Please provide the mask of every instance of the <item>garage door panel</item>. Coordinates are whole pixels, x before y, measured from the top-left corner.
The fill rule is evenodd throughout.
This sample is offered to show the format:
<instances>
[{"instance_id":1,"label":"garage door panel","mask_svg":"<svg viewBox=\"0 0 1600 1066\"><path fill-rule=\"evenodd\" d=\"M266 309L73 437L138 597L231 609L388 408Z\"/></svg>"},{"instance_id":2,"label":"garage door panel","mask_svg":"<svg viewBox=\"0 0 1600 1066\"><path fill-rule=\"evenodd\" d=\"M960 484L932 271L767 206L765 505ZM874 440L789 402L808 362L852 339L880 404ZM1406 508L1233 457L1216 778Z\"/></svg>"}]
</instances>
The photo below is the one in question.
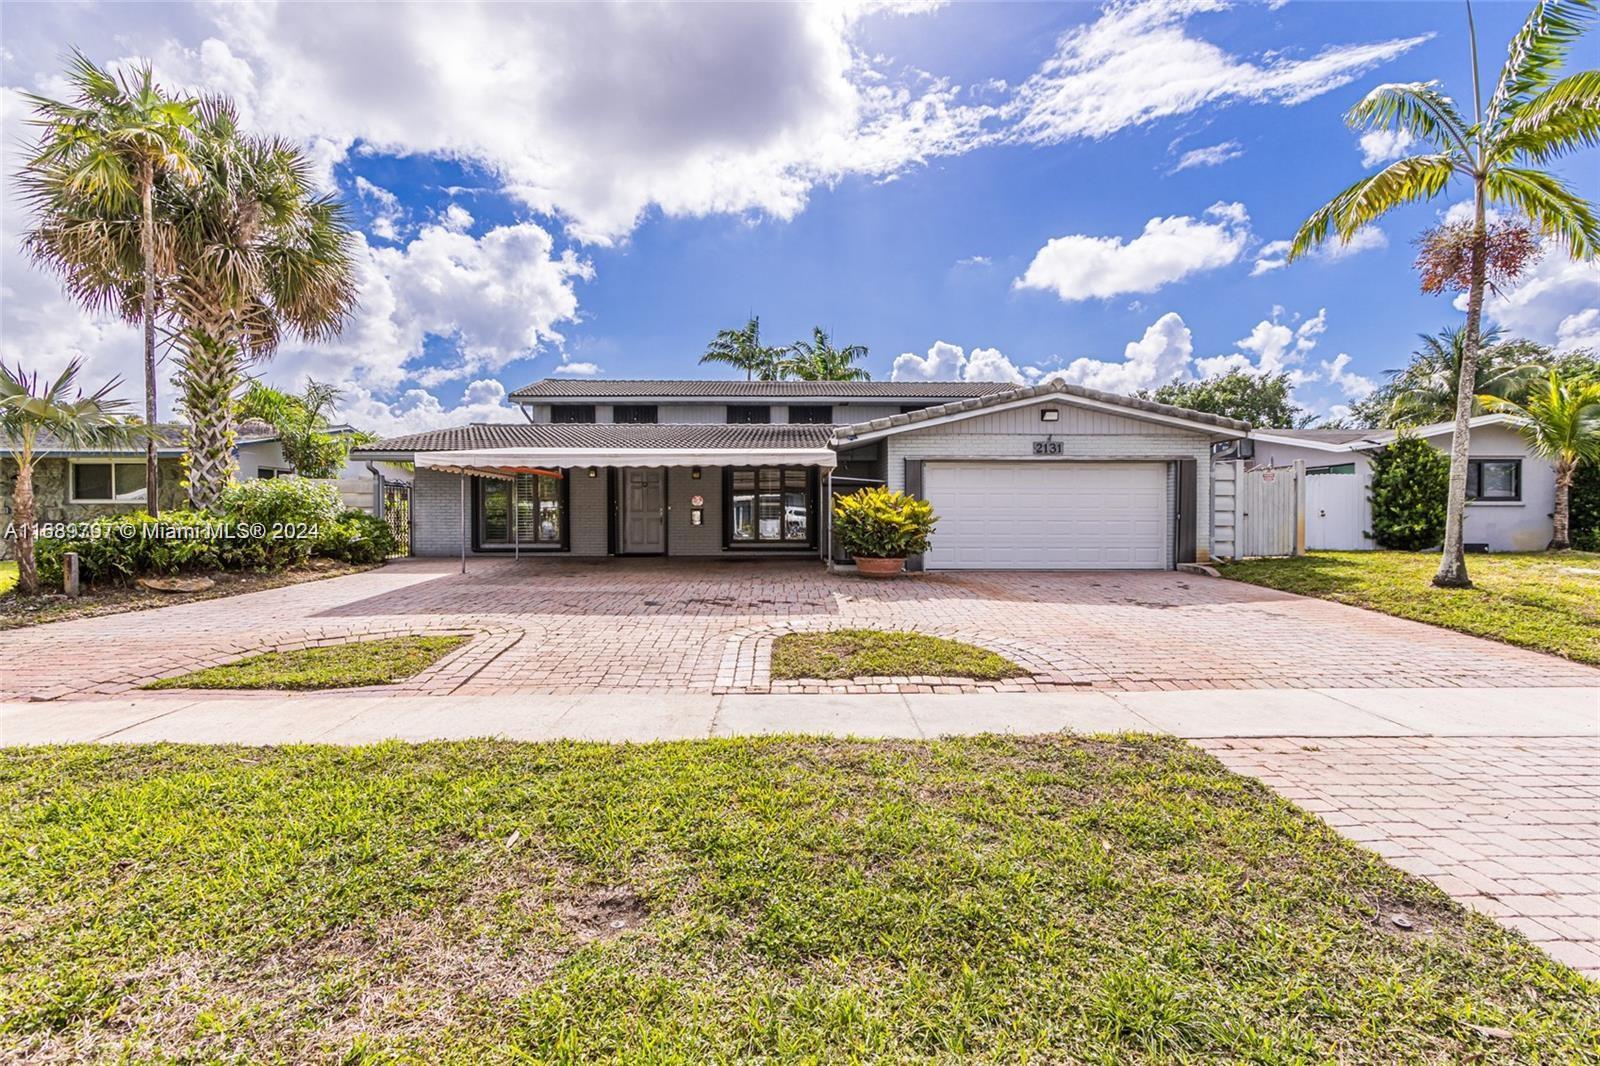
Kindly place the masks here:
<instances>
[{"instance_id":1,"label":"garage door panel","mask_svg":"<svg viewBox=\"0 0 1600 1066\"><path fill-rule=\"evenodd\" d=\"M925 564L931 569L1160 569L1168 566L1168 475L1165 463L1017 462L977 463L929 462L924 471L924 490L940 519Z\"/></svg>"}]
</instances>

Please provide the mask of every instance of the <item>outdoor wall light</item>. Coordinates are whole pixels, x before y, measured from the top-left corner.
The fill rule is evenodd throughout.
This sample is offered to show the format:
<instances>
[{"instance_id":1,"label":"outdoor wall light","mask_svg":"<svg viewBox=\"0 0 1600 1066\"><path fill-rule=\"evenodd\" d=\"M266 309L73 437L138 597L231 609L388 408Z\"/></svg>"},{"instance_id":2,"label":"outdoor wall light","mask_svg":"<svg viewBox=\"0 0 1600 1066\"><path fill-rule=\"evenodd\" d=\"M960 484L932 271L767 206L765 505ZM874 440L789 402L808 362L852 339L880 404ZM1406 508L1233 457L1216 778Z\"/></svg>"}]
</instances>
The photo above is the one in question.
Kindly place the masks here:
<instances>
[{"instance_id":1,"label":"outdoor wall light","mask_svg":"<svg viewBox=\"0 0 1600 1066\"><path fill-rule=\"evenodd\" d=\"M587 476L590 478L596 478L598 475L598 467L592 466L587 469Z\"/></svg>"},{"instance_id":2,"label":"outdoor wall light","mask_svg":"<svg viewBox=\"0 0 1600 1066\"><path fill-rule=\"evenodd\" d=\"M1054 422L1059 421L1060 414L1059 409L1047 408L1041 410L1041 420L1047 422Z\"/></svg>"},{"instance_id":3,"label":"outdoor wall light","mask_svg":"<svg viewBox=\"0 0 1600 1066\"><path fill-rule=\"evenodd\" d=\"M701 479L702 475L702 469L698 466L691 467L691 478L695 480Z\"/></svg>"}]
</instances>

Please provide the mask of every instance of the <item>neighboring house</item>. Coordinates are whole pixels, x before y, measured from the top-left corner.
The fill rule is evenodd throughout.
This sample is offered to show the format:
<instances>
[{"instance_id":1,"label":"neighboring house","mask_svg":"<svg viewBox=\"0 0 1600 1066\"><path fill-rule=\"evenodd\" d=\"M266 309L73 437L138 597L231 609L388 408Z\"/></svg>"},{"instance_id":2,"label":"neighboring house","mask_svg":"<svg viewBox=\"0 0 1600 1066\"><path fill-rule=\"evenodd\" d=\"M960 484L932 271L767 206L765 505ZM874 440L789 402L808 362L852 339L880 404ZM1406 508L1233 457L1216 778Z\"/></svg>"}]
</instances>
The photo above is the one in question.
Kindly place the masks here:
<instances>
[{"instance_id":1,"label":"neighboring house","mask_svg":"<svg viewBox=\"0 0 1600 1066\"><path fill-rule=\"evenodd\" d=\"M411 549L418 555L543 553L583 557L641 555L731 558L827 555L828 495L882 483L929 499L940 519L929 554L911 565L929 568L1161 569L1210 557L1210 457L1214 444L1247 436L1246 423L1054 381L1030 388L988 383L908 382L588 381L549 378L512 393L527 422L471 425L392 438L356 449L352 460L415 464Z\"/></svg>"},{"instance_id":2,"label":"neighboring house","mask_svg":"<svg viewBox=\"0 0 1600 1066\"><path fill-rule=\"evenodd\" d=\"M1468 486L1469 503L1465 524L1465 542L1492 551L1537 551L1547 547L1553 532L1555 477L1552 463L1530 453L1512 415L1488 414L1471 419ZM1253 466L1285 466L1304 460L1308 477L1307 546L1313 549L1362 549L1376 547L1370 539L1370 506L1367 500L1372 454L1396 439L1394 430L1306 430L1258 429L1249 434L1254 443ZM1453 434L1453 422L1416 427L1409 432L1447 453ZM1336 502L1338 513L1327 513Z\"/></svg>"}]
</instances>

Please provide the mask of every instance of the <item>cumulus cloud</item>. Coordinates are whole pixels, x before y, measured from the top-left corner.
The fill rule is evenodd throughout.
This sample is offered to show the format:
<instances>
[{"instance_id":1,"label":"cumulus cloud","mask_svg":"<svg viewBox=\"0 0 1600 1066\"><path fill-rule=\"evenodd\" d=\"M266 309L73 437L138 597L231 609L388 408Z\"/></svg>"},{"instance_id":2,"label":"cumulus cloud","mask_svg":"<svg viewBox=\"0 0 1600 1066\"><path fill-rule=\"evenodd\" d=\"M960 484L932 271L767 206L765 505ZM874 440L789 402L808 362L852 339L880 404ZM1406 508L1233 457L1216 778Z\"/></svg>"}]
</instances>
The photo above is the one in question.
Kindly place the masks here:
<instances>
[{"instance_id":1,"label":"cumulus cloud","mask_svg":"<svg viewBox=\"0 0 1600 1066\"><path fill-rule=\"evenodd\" d=\"M385 240L394 241L399 239L401 226L404 218L404 211L394 193L373 183L364 177L357 176L354 183L359 199L370 206L373 213L368 228L371 234Z\"/></svg>"},{"instance_id":2,"label":"cumulus cloud","mask_svg":"<svg viewBox=\"0 0 1600 1066\"><path fill-rule=\"evenodd\" d=\"M1317 379L1317 372L1297 370L1317 344L1327 325L1326 308L1295 326L1283 323L1284 309L1275 306L1271 317L1257 323L1246 337L1236 341L1237 351L1229 354L1203 358L1195 361L1194 369L1202 378L1237 370L1260 375L1291 374L1291 384L1300 385Z\"/></svg>"},{"instance_id":3,"label":"cumulus cloud","mask_svg":"<svg viewBox=\"0 0 1600 1066\"><path fill-rule=\"evenodd\" d=\"M1144 388L1153 388L1173 379L1188 376L1194 348L1192 334L1179 313L1167 312L1148 328L1141 338L1126 345L1121 362L1079 358L1068 364L1059 375L1067 382L1111 392L1131 393Z\"/></svg>"},{"instance_id":4,"label":"cumulus cloud","mask_svg":"<svg viewBox=\"0 0 1600 1066\"><path fill-rule=\"evenodd\" d=\"M1201 218L1178 216L1149 219L1140 235L1124 242L1121 238L1072 235L1052 239L1036 254L1023 276L1014 281L1014 288L1054 291L1063 301L1110 297L1128 293L1148 293L1196 273L1226 266L1238 260L1250 241L1249 217L1242 204L1220 202L1207 209Z\"/></svg>"},{"instance_id":5,"label":"cumulus cloud","mask_svg":"<svg viewBox=\"0 0 1600 1066\"><path fill-rule=\"evenodd\" d=\"M1363 165L1370 166L1400 158L1406 155L1416 140L1409 130L1401 129L1390 130L1378 129L1363 134L1359 140Z\"/></svg>"},{"instance_id":6,"label":"cumulus cloud","mask_svg":"<svg viewBox=\"0 0 1600 1066\"><path fill-rule=\"evenodd\" d=\"M1331 361L1322 361L1320 365L1327 381L1339 388L1346 398L1359 401L1370 395L1377 388L1377 384L1373 379L1347 370L1352 359L1347 353L1340 353Z\"/></svg>"},{"instance_id":7,"label":"cumulus cloud","mask_svg":"<svg viewBox=\"0 0 1600 1066\"><path fill-rule=\"evenodd\" d=\"M1196 167L1213 167L1240 157L1244 154L1244 148L1236 141L1227 141L1218 144L1194 149L1185 152L1168 173L1170 174Z\"/></svg>"},{"instance_id":8,"label":"cumulus cloud","mask_svg":"<svg viewBox=\"0 0 1600 1066\"><path fill-rule=\"evenodd\" d=\"M1388 247L1388 239L1385 233L1375 225L1369 225L1354 233L1349 241L1341 243L1336 236L1310 253L1310 258L1325 262L1336 262L1366 251L1377 250ZM1286 240L1267 242L1258 249L1250 276L1258 276L1287 266L1287 257L1292 244Z\"/></svg>"},{"instance_id":9,"label":"cumulus cloud","mask_svg":"<svg viewBox=\"0 0 1600 1066\"><path fill-rule=\"evenodd\" d=\"M1498 294L1492 291L1486 294L1484 308L1488 320L1505 329L1510 336L1530 339L1565 351L1584 347L1600 352L1600 263L1574 261L1560 246L1548 245L1542 258L1522 277L1515 287ZM1454 300L1458 310L1466 310L1466 293Z\"/></svg>"},{"instance_id":10,"label":"cumulus cloud","mask_svg":"<svg viewBox=\"0 0 1600 1066\"><path fill-rule=\"evenodd\" d=\"M359 388L349 391L341 410L341 417L353 424L383 436L389 436L475 422L504 422L521 420L518 409L507 402L507 391L500 382L488 378L469 382L457 404L446 405L432 392L419 388L405 389L392 400L383 400L368 390Z\"/></svg>"},{"instance_id":11,"label":"cumulus cloud","mask_svg":"<svg viewBox=\"0 0 1600 1066\"><path fill-rule=\"evenodd\" d=\"M939 340L931 346L924 357L908 351L895 358L891 372L891 381L959 381L1006 382L1022 385L1036 383L1043 375L1043 371L1034 366L1019 367L995 348L974 348L969 358L963 347Z\"/></svg>"},{"instance_id":12,"label":"cumulus cloud","mask_svg":"<svg viewBox=\"0 0 1600 1066\"><path fill-rule=\"evenodd\" d=\"M1397 38L1365 44L1334 46L1300 59L1278 51L1252 59L1236 56L1190 33L1187 22L1196 13L1221 11L1230 6L1220 0L1158 1L1110 3L1094 21L1065 33L1057 40L1054 55L1020 86L1015 102L1015 138L1032 143L1056 143L1077 137L1102 138L1129 127L1235 102L1296 104L1343 86L1370 69L1424 43L1431 35Z\"/></svg>"}]
</instances>

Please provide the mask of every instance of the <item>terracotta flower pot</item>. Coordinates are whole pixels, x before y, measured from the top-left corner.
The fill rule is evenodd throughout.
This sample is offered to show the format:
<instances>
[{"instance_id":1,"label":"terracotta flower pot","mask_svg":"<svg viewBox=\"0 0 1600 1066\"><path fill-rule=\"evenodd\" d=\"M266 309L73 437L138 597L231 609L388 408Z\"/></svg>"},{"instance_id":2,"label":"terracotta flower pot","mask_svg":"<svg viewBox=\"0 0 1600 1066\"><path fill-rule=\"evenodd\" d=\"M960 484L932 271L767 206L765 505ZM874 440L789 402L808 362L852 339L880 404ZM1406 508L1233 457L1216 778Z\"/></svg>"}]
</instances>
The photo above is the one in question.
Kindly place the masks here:
<instances>
[{"instance_id":1,"label":"terracotta flower pot","mask_svg":"<svg viewBox=\"0 0 1600 1066\"><path fill-rule=\"evenodd\" d=\"M888 578L897 576L904 571L905 558L881 558L853 557L859 575L864 577L879 578Z\"/></svg>"}]
</instances>

